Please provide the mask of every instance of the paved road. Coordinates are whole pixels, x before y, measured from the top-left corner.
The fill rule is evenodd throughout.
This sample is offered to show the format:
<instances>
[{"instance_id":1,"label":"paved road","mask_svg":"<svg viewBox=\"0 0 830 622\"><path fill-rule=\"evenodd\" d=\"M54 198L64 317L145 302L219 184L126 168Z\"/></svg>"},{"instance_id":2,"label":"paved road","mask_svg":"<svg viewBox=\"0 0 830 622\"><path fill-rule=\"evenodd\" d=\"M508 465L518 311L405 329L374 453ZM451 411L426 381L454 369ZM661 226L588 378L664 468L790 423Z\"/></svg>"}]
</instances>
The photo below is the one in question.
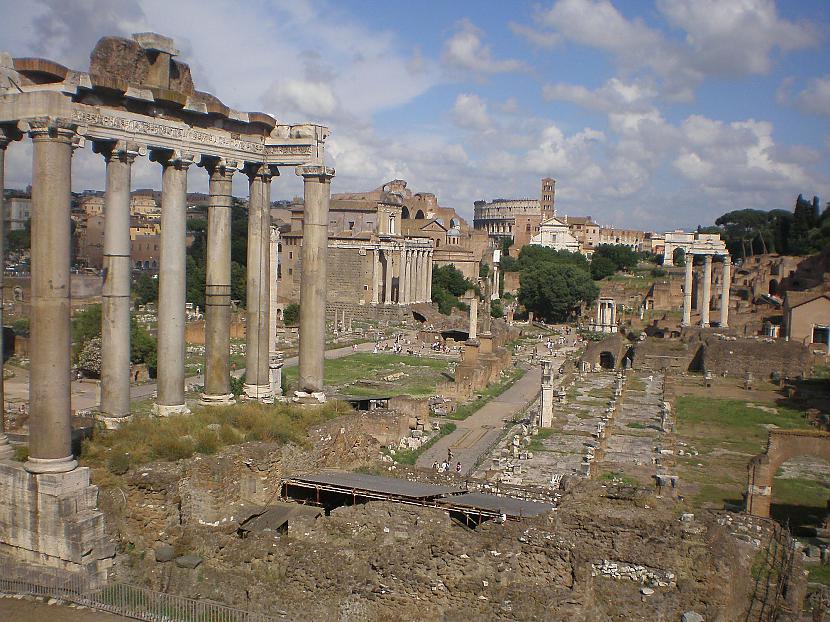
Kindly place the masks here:
<instances>
[{"instance_id":1,"label":"paved road","mask_svg":"<svg viewBox=\"0 0 830 622\"><path fill-rule=\"evenodd\" d=\"M499 396L491 400L465 420L456 422L457 430L442 438L420 456L416 464L417 467L431 468L435 461L440 463L447 458L447 450L451 447L453 455L453 469L455 462L461 462L463 475L468 475L478 460L496 440L502 432L505 422L512 420L513 416L528 406L536 397L540 391L541 369L537 364L527 371L525 375Z\"/></svg>"},{"instance_id":2,"label":"paved road","mask_svg":"<svg viewBox=\"0 0 830 622\"><path fill-rule=\"evenodd\" d=\"M434 462L442 463L447 457L447 450L451 448L453 456L452 469L457 461L462 463L462 475L470 475L478 461L496 442L503 430L505 422L511 421L516 414L524 410L539 396L541 386L541 366L538 362L532 364L524 376L498 397L491 400L465 420L456 422L457 428L454 432L442 438L419 457L416 466L426 468L432 468ZM553 361L554 371L558 368L574 350L573 340L569 340L569 344L554 351ZM532 350L537 353L547 355L547 349L541 344L532 346ZM561 383L561 378L556 376L555 384Z\"/></svg>"}]
</instances>

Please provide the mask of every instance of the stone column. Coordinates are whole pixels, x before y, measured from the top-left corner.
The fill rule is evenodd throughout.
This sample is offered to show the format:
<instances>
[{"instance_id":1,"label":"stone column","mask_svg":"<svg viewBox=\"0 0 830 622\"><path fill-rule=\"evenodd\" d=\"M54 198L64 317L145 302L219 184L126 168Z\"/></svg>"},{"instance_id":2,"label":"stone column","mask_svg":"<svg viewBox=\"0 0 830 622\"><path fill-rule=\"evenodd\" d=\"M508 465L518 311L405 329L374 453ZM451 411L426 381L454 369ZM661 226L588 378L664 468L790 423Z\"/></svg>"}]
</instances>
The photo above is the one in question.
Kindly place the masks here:
<instances>
[{"instance_id":1,"label":"stone column","mask_svg":"<svg viewBox=\"0 0 830 622\"><path fill-rule=\"evenodd\" d=\"M303 232L299 359L299 390L306 392L322 392L324 387L325 328L325 317L327 286L327 270L328 218L331 188L330 183L335 173L334 169L323 166L310 165L297 167L296 172L304 178L304 196L305 200Z\"/></svg>"},{"instance_id":2,"label":"stone column","mask_svg":"<svg viewBox=\"0 0 830 622\"><path fill-rule=\"evenodd\" d=\"M246 379L243 389L247 398L266 403L273 403L269 368L270 272L270 187L272 172L271 166L255 163L247 166L245 171L249 178L249 200L247 262L246 355ZM307 265L303 261L303 281Z\"/></svg>"},{"instance_id":3,"label":"stone column","mask_svg":"<svg viewBox=\"0 0 830 622\"><path fill-rule=\"evenodd\" d=\"M477 339L477 335L478 297L473 290L470 290L469 303L470 308L469 313L469 340L473 341Z\"/></svg>"},{"instance_id":4,"label":"stone column","mask_svg":"<svg viewBox=\"0 0 830 622\"><path fill-rule=\"evenodd\" d=\"M73 470L77 465L71 450L72 417L70 396L71 368L70 264L71 260L71 159L76 126L62 119L44 118L30 122L29 133L33 142L31 245L30 377L29 458L24 467L32 473L61 473Z\"/></svg>"},{"instance_id":5,"label":"stone column","mask_svg":"<svg viewBox=\"0 0 830 622\"><path fill-rule=\"evenodd\" d=\"M703 290L701 308L701 327L708 327L709 323L711 295L712 261L712 255L707 254L704 258Z\"/></svg>"},{"instance_id":6,"label":"stone column","mask_svg":"<svg viewBox=\"0 0 830 622\"><path fill-rule=\"evenodd\" d=\"M104 215L102 319L101 384L100 418L106 428L116 428L130 417L130 360L131 342L130 307L131 269L130 212L131 166L138 153L138 148L122 142L114 143L96 143L95 150L103 154L106 160L106 187Z\"/></svg>"},{"instance_id":7,"label":"stone column","mask_svg":"<svg viewBox=\"0 0 830 622\"><path fill-rule=\"evenodd\" d=\"M409 269L408 252L405 248L400 251L399 285L398 292L398 304L401 305L408 303L408 279Z\"/></svg>"},{"instance_id":8,"label":"stone column","mask_svg":"<svg viewBox=\"0 0 830 622\"><path fill-rule=\"evenodd\" d=\"M547 428L552 426L553 416L553 382L552 361L543 359L541 363L542 370L541 383L540 410L539 427Z\"/></svg>"},{"instance_id":9,"label":"stone column","mask_svg":"<svg viewBox=\"0 0 830 622\"><path fill-rule=\"evenodd\" d=\"M3 381L3 355L4 345L2 328L3 324L4 286L4 262L5 250L4 246L5 234L5 226L4 181L4 163L5 151L10 141L1 128L0 130L0 461L8 459L14 455L14 451L8 441L5 431L5 405Z\"/></svg>"},{"instance_id":10,"label":"stone column","mask_svg":"<svg viewBox=\"0 0 830 622\"><path fill-rule=\"evenodd\" d=\"M380 249L377 248L372 251L373 262L372 271L372 304L379 304L379 299L380 281L382 277L382 269L380 259Z\"/></svg>"},{"instance_id":11,"label":"stone column","mask_svg":"<svg viewBox=\"0 0 830 622\"><path fill-rule=\"evenodd\" d=\"M500 286L500 273L498 264L493 264L493 281L494 281L492 293L492 299L500 299L500 292L499 294Z\"/></svg>"},{"instance_id":12,"label":"stone column","mask_svg":"<svg viewBox=\"0 0 830 622\"><path fill-rule=\"evenodd\" d=\"M392 280L393 276L392 259L392 253L385 249L383 252L385 263L385 267L384 304L388 305L392 303Z\"/></svg>"},{"instance_id":13,"label":"stone column","mask_svg":"<svg viewBox=\"0 0 830 622\"><path fill-rule=\"evenodd\" d=\"M159 276L158 330L157 398L153 408L154 413L160 416L190 413L185 401L185 321L187 170L195 159L195 155L169 150L153 150L150 158L163 166Z\"/></svg>"},{"instance_id":14,"label":"stone column","mask_svg":"<svg viewBox=\"0 0 830 622\"><path fill-rule=\"evenodd\" d=\"M270 231L270 256L269 321L269 369L271 392L275 399L282 394L282 380L281 376L283 364L283 354L278 350L277 335L279 254L280 233L278 228L271 226ZM269 217L270 215L270 204L269 206Z\"/></svg>"},{"instance_id":15,"label":"stone column","mask_svg":"<svg viewBox=\"0 0 830 622\"><path fill-rule=\"evenodd\" d=\"M597 315L597 324L602 327L603 321L603 304L602 300L598 300Z\"/></svg>"},{"instance_id":16,"label":"stone column","mask_svg":"<svg viewBox=\"0 0 830 622\"><path fill-rule=\"evenodd\" d=\"M413 258L411 271L412 293L411 298L413 303L418 303L422 301L422 275L421 264L422 252L419 248L413 251Z\"/></svg>"},{"instance_id":17,"label":"stone column","mask_svg":"<svg viewBox=\"0 0 830 622\"><path fill-rule=\"evenodd\" d=\"M731 257L727 255L723 257L723 264L721 290L721 310L720 327L728 327L729 306L731 282Z\"/></svg>"},{"instance_id":18,"label":"stone column","mask_svg":"<svg viewBox=\"0 0 830 622\"><path fill-rule=\"evenodd\" d=\"M427 280L426 301L431 303L431 289L433 269L433 251L429 251L427 258Z\"/></svg>"},{"instance_id":19,"label":"stone column","mask_svg":"<svg viewBox=\"0 0 830 622\"><path fill-rule=\"evenodd\" d=\"M224 405L236 403L229 384L230 370L231 274L231 227L233 198L232 193L232 179L237 167L237 163L212 158L203 160L209 175L209 186L210 200L208 211L205 306L205 390L200 399L202 405Z\"/></svg>"},{"instance_id":20,"label":"stone column","mask_svg":"<svg viewBox=\"0 0 830 622\"><path fill-rule=\"evenodd\" d=\"M683 295L683 317L681 325L687 327L691 325L692 288L693 284L693 267L694 255L689 254L684 258L686 259Z\"/></svg>"}]
</instances>

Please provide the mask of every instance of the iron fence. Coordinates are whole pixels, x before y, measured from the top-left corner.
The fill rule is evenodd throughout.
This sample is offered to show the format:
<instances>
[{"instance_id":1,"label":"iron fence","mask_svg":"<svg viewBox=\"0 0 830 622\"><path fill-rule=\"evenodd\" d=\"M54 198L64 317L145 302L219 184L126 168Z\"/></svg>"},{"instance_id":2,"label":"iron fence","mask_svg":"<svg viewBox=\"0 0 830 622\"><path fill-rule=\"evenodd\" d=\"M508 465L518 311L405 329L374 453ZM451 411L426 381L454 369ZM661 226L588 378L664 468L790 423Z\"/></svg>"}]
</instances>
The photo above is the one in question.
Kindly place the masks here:
<instances>
[{"instance_id":1,"label":"iron fence","mask_svg":"<svg viewBox=\"0 0 830 622\"><path fill-rule=\"evenodd\" d=\"M150 622L276 622L275 618L208 601L197 600L119 582L110 582L97 586L89 576L49 567L37 567L21 563L9 558L0 559L0 592L53 598L139 620Z\"/></svg>"}]
</instances>

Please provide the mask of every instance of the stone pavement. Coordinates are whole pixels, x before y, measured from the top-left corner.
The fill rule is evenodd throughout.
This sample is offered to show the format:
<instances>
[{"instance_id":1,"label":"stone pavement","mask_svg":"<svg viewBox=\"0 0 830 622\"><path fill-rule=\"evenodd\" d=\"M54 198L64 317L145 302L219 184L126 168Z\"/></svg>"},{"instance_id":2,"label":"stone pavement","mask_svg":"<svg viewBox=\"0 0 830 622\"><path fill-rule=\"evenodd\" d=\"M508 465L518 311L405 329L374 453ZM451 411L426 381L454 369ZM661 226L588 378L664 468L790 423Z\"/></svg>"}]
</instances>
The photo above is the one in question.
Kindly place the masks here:
<instances>
[{"instance_id":1,"label":"stone pavement","mask_svg":"<svg viewBox=\"0 0 830 622\"><path fill-rule=\"evenodd\" d=\"M513 416L519 413L535 400L540 391L541 369L540 365L534 365L525 375L499 396L495 397L466 419L456 422L457 428L454 432L442 438L420 456L416 463L418 467L431 468L435 461L440 463L447 458L447 450L451 448L453 455L452 467L454 472L455 462L460 461L462 466L462 475L469 475L478 460L497 440L503 431L504 423L512 420Z\"/></svg>"}]
</instances>

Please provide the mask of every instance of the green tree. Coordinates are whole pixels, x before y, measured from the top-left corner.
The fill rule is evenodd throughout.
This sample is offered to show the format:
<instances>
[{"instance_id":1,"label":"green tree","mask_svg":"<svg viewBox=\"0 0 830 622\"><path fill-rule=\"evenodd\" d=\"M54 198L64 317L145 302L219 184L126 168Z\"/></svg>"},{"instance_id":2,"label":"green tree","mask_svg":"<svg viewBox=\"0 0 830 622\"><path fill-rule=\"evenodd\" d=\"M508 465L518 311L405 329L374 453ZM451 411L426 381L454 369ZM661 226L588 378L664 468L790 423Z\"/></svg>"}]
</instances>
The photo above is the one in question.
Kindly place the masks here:
<instances>
[{"instance_id":1,"label":"green tree","mask_svg":"<svg viewBox=\"0 0 830 622\"><path fill-rule=\"evenodd\" d=\"M681 267L685 267L686 264L685 251L683 248L675 248L673 252L673 257L672 257L674 265Z\"/></svg>"},{"instance_id":2,"label":"green tree","mask_svg":"<svg viewBox=\"0 0 830 622\"><path fill-rule=\"evenodd\" d=\"M73 357L76 361L79 354L89 339L101 336L102 309L101 304L96 305L91 305L77 312L72 319L72 324L71 328L73 347Z\"/></svg>"},{"instance_id":3,"label":"green tree","mask_svg":"<svg viewBox=\"0 0 830 622\"><path fill-rule=\"evenodd\" d=\"M134 282L132 288L132 292L135 303L139 305L157 301L158 295L158 279L146 272L141 272Z\"/></svg>"},{"instance_id":4,"label":"green tree","mask_svg":"<svg viewBox=\"0 0 830 622\"><path fill-rule=\"evenodd\" d=\"M300 305L296 303L292 303L287 305L283 313L283 321L285 325L290 326L295 326L299 323L300 315Z\"/></svg>"},{"instance_id":5,"label":"green tree","mask_svg":"<svg viewBox=\"0 0 830 622\"><path fill-rule=\"evenodd\" d=\"M102 340L100 336L96 336L89 339L85 342L78 355L78 366L88 377L99 378L101 374L102 364Z\"/></svg>"},{"instance_id":6,"label":"green tree","mask_svg":"<svg viewBox=\"0 0 830 622\"><path fill-rule=\"evenodd\" d=\"M500 299L492 300L490 307L491 317L496 318L500 318L504 316L504 308L502 303Z\"/></svg>"},{"instance_id":7,"label":"green tree","mask_svg":"<svg viewBox=\"0 0 830 622\"><path fill-rule=\"evenodd\" d=\"M592 258L592 263L601 257L606 258L612 262L616 270L630 270L636 267L640 259L639 253L624 245L618 245L602 244L597 247L594 252Z\"/></svg>"},{"instance_id":8,"label":"green tree","mask_svg":"<svg viewBox=\"0 0 830 622\"><path fill-rule=\"evenodd\" d=\"M432 278L432 301L438 306L440 313L449 314L454 307L463 309L467 307L459 299L468 289L475 289L475 284L466 278L458 269L451 265L434 267Z\"/></svg>"},{"instance_id":9,"label":"green tree","mask_svg":"<svg viewBox=\"0 0 830 622\"><path fill-rule=\"evenodd\" d=\"M616 265L609 257L601 255L594 255L590 267L591 277L595 280L601 280L616 273Z\"/></svg>"},{"instance_id":10,"label":"green tree","mask_svg":"<svg viewBox=\"0 0 830 622\"><path fill-rule=\"evenodd\" d=\"M528 310L550 322L564 322L570 317L583 305L590 304L599 295L599 288L591 279L587 271L573 265L546 262L523 271L520 276L519 301Z\"/></svg>"},{"instance_id":11,"label":"green tree","mask_svg":"<svg viewBox=\"0 0 830 622\"><path fill-rule=\"evenodd\" d=\"M23 229L9 231L7 238L7 250L10 252L18 252L30 249L31 229L31 221L27 219Z\"/></svg>"},{"instance_id":12,"label":"green tree","mask_svg":"<svg viewBox=\"0 0 830 622\"><path fill-rule=\"evenodd\" d=\"M133 364L146 364L150 367L155 367L157 354L157 342L147 330L137 322L135 318L131 318L131 350L130 359Z\"/></svg>"},{"instance_id":13,"label":"green tree","mask_svg":"<svg viewBox=\"0 0 830 622\"><path fill-rule=\"evenodd\" d=\"M482 278L487 278L490 272L490 268L488 264L484 262L481 262L479 272L479 277Z\"/></svg>"}]
</instances>

